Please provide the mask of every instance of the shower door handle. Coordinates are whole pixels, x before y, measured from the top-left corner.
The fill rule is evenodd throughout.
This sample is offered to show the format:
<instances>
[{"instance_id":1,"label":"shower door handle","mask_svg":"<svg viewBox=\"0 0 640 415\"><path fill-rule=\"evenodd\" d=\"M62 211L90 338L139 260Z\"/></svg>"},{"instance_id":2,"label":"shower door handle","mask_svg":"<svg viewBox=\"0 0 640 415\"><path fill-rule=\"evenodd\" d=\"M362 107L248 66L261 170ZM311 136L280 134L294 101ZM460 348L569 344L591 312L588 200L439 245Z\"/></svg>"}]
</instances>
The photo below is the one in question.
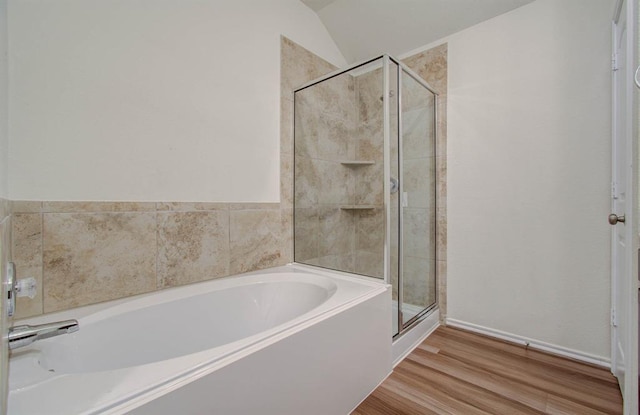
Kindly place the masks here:
<instances>
[{"instance_id":1,"label":"shower door handle","mask_svg":"<svg viewBox=\"0 0 640 415\"><path fill-rule=\"evenodd\" d=\"M397 179L392 177L390 179L391 184L390 191L391 194L398 192L399 188L399 183Z\"/></svg>"}]
</instances>

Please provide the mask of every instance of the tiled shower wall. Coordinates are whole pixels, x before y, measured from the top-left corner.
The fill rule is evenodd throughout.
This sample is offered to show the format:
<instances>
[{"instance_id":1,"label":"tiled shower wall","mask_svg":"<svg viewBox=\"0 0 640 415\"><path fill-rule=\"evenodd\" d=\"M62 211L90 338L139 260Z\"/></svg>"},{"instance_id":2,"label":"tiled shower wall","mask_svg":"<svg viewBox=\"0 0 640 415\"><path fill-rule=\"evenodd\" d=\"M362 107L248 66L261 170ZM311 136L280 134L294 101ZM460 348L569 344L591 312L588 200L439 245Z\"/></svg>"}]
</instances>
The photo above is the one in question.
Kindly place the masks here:
<instances>
[{"instance_id":1,"label":"tiled shower wall","mask_svg":"<svg viewBox=\"0 0 640 415\"><path fill-rule=\"evenodd\" d=\"M354 78L348 74L343 74L299 92L295 100L295 198L296 202L294 230L296 251L295 261L352 272L355 265L355 216L340 207L355 204L355 170L342 166L341 161L355 159L355 109Z\"/></svg>"},{"instance_id":2,"label":"tiled shower wall","mask_svg":"<svg viewBox=\"0 0 640 415\"><path fill-rule=\"evenodd\" d=\"M358 77L345 73L299 92L296 97L295 126L296 179L295 196L296 200L295 223L296 261L344 271L379 277L383 276L384 219L382 190L383 154L381 87L381 72L378 70ZM371 161L372 165L349 165L348 161ZM350 207L364 205L373 209L355 210Z\"/></svg>"}]
</instances>

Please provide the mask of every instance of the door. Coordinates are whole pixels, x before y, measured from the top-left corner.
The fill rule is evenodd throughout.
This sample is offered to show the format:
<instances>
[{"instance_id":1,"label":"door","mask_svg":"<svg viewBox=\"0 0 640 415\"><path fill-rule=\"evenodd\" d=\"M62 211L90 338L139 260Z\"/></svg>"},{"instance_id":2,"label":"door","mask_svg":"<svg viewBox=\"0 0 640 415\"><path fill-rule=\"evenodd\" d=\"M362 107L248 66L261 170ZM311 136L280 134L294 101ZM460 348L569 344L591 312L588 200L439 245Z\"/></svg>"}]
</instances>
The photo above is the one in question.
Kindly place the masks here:
<instances>
[{"instance_id":1,"label":"door","mask_svg":"<svg viewBox=\"0 0 640 415\"><path fill-rule=\"evenodd\" d=\"M425 310L434 306L436 302L437 287L436 280L436 173L435 169L436 103L436 95L428 89L404 68L400 69L401 104L399 121L401 127L399 161L401 166L400 173L400 212L401 232L400 251L402 326L406 327L412 324Z\"/></svg>"},{"instance_id":2,"label":"door","mask_svg":"<svg viewBox=\"0 0 640 415\"><path fill-rule=\"evenodd\" d=\"M618 379L625 402L625 414L637 414L637 393L638 389L637 376L637 278L633 272L633 253L637 245L634 218L634 208L637 204L634 200L634 168L635 146L633 140L634 126L633 103L633 90L630 65L633 61L634 30L633 20L627 18L633 15L633 1L619 0L613 27L613 98L612 165L612 211L608 221L612 226L612 350L612 372Z\"/></svg>"}]
</instances>

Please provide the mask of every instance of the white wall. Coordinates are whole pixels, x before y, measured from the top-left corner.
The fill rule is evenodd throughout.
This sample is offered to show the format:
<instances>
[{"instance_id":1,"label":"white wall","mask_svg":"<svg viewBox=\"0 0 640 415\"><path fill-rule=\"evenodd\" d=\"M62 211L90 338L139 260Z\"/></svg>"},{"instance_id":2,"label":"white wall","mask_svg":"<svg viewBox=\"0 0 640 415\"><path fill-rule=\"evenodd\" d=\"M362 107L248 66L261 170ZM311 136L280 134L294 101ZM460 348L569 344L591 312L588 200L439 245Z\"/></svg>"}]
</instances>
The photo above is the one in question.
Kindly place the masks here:
<instances>
[{"instance_id":1,"label":"white wall","mask_svg":"<svg viewBox=\"0 0 640 415\"><path fill-rule=\"evenodd\" d=\"M6 311L7 301L4 289L7 280L6 269L9 256L9 231L11 218L4 218L5 212L0 214L0 284L3 288L0 297L0 414L4 414L6 410L8 375L8 343L6 334L9 326L8 317ZM7 198L7 154L8 142L7 129L8 109L7 93L8 89L7 66L7 0L0 0L0 198Z\"/></svg>"},{"instance_id":2,"label":"white wall","mask_svg":"<svg viewBox=\"0 0 640 415\"><path fill-rule=\"evenodd\" d=\"M9 0L10 104L10 134L9 191L11 199L78 200L115 200L238 201L277 202L279 198L279 57L281 33L341 67L346 62L316 15L297 0L136 0Z\"/></svg>"},{"instance_id":3,"label":"white wall","mask_svg":"<svg viewBox=\"0 0 640 415\"><path fill-rule=\"evenodd\" d=\"M8 71L7 48L7 0L0 0L0 198L8 198L8 160L7 156L8 148L8 100L7 96L8 92Z\"/></svg>"},{"instance_id":4,"label":"white wall","mask_svg":"<svg viewBox=\"0 0 640 415\"><path fill-rule=\"evenodd\" d=\"M606 218L609 212L610 152L610 26L614 0L538 0L531 4L468 29L449 38L448 197L448 317L557 345L609 359L610 257L610 230Z\"/></svg>"}]
</instances>

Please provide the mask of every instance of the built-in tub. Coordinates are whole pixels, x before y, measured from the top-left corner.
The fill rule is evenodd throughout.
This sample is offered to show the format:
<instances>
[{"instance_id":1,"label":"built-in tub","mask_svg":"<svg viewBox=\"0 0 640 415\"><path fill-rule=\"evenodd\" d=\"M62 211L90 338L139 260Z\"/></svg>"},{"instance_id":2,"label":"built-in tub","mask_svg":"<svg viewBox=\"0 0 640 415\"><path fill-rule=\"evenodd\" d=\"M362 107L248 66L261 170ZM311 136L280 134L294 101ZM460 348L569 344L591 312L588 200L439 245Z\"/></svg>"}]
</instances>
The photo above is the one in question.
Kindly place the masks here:
<instances>
[{"instance_id":1,"label":"built-in tub","mask_svg":"<svg viewBox=\"0 0 640 415\"><path fill-rule=\"evenodd\" d=\"M9 387L9 415L28 414L202 414L347 414L391 372L391 298L389 286L366 279L304 266L292 265L249 274L201 283L48 315L17 323L30 324L73 318L79 319L81 331L37 342L27 348L15 350L10 358Z\"/></svg>"}]
</instances>

